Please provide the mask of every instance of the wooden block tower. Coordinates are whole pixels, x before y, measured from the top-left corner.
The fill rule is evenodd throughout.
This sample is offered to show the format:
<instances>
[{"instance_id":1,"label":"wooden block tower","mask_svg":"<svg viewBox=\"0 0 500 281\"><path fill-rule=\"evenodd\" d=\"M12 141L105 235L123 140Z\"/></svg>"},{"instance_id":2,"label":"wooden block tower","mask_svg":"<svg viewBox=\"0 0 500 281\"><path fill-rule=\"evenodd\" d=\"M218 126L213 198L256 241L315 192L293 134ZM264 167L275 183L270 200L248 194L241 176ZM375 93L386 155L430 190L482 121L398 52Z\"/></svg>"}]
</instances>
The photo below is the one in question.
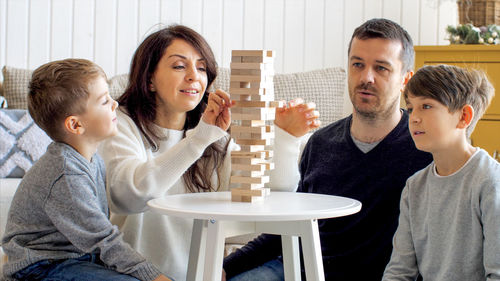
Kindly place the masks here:
<instances>
[{"instance_id":1,"label":"wooden block tower","mask_svg":"<svg viewBox=\"0 0 500 281\"><path fill-rule=\"evenodd\" d=\"M269 194L269 188L264 187L269 181L269 176L264 172L274 168L274 164L269 160L272 156L272 150L266 149L274 138L274 126L272 122L275 116L275 107L279 106L279 102L274 102L273 68L274 52L267 50L232 50L230 85L229 92L232 100L237 101L232 110L232 117L231 136L242 150L232 152L231 157L233 174L230 180L233 188L231 189L232 201L245 202L252 202L263 198Z\"/></svg>"}]
</instances>

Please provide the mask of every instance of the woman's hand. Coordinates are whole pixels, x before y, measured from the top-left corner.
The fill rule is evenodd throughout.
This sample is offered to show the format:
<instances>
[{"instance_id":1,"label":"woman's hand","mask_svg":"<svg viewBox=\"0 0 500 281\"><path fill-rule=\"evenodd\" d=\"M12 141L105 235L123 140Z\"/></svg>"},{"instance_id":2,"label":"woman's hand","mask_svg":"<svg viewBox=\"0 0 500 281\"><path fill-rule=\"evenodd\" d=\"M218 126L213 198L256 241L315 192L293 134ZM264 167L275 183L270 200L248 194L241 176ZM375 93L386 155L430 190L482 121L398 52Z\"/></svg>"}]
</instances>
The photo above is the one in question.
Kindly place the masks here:
<instances>
[{"instance_id":1,"label":"woman's hand","mask_svg":"<svg viewBox=\"0 0 500 281\"><path fill-rule=\"evenodd\" d=\"M276 116L274 122L274 124L287 132L292 135L296 137L300 137L304 135L313 129L318 127L322 124L319 119L319 112L315 110L316 105L312 102L306 103L305 104L303 98L298 98L289 102L287 107L286 102L284 106L276 108Z\"/></svg>"},{"instance_id":2,"label":"woman's hand","mask_svg":"<svg viewBox=\"0 0 500 281\"><path fill-rule=\"evenodd\" d=\"M229 128L231 121L231 115L229 109L231 107L234 105L234 101L231 101L228 93L227 93L219 89L215 92L209 93L208 102L207 107L204 112L202 118L203 121L208 124L217 126L225 131Z\"/></svg>"}]
</instances>

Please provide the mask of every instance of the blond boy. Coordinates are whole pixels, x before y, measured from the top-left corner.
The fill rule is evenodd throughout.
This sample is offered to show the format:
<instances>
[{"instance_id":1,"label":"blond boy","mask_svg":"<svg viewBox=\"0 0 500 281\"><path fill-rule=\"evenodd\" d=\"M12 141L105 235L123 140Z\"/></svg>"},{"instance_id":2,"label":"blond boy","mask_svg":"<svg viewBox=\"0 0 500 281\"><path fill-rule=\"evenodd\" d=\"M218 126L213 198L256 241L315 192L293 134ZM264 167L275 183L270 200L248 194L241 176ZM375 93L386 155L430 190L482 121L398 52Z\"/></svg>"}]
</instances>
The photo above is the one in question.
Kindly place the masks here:
<instances>
[{"instance_id":1,"label":"blond boy","mask_svg":"<svg viewBox=\"0 0 500 281\"><path fill-rule=\"evenodd\" d=\"M95 152L100 141L116 134L116 103L109 95L105 74L102 69L90 61L81 59L66 59L45 64L33 72L28 99L29 111L34 120L53 140L46 152L25 175L14 197L9 213L5 234L1 242L9 259L3 270L6 279L34 280L169 280L127 244L123 242L121 233L108 220L108 207L105 188L105 174L103 161Z\"/></svg>"},{"instance_id":2,"label":"blond boy","mask_svg":"<svg viewBox=\"0 0 500 281\"><path fill-rule=\"evenodd\" d=\"M399 225L393 240L393 252L384 274L383 280L415 280L420 275L424 281L431 280L449 281L492 280L500 280L500 175L500 164L491 157L483 149L470 145L468 139L475 125L484 112L491 100L494 90L483 72L446 65L427 66L419 70L409 82L404 91L410 115L409 122L409 129L417 148L432 153L434 161L427 167L409 178L401 197Z\"/></svg>"}]
</instances>

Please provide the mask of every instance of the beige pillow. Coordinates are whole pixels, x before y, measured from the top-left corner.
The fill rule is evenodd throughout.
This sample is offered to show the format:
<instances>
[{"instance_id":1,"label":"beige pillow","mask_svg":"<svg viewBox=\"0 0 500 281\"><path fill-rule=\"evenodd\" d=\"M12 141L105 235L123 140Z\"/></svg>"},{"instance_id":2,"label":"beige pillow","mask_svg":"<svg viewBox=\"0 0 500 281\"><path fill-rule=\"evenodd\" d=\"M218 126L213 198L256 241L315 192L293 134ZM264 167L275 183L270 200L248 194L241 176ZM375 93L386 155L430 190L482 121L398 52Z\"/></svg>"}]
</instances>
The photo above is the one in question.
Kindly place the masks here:
<instances>
[{"instance_id":1,"label":"beige pillow","mask_svg":"<svg viewBox=\"0 0 500 281\"><path fill-rule=\"evenodd\" d=\"M14 68L15 67L4 66L2 70L3 75L4 79L3 84L3 95L7 101L8 108L17 109L27 109L27 103L28 87L31 77L33 70Z\"/></svg>"},{"instance_id":2,"label":"beige pillow","mask_svg":"<svg viewBox=\"0 0 500 281\"><path fill-rule=\"evenodd\" d=\"M7 101L8 108L13 109L27 109L27 97L29 90L29 84L33 71L33 70L14 68L15 67L4 66L2 70L4 79L2 87L3 95ZM123 74L121 75L117 75L108 80L110 95L116 100L124 91L128 82L128 74Z\"/></svg>"}]
</instances>

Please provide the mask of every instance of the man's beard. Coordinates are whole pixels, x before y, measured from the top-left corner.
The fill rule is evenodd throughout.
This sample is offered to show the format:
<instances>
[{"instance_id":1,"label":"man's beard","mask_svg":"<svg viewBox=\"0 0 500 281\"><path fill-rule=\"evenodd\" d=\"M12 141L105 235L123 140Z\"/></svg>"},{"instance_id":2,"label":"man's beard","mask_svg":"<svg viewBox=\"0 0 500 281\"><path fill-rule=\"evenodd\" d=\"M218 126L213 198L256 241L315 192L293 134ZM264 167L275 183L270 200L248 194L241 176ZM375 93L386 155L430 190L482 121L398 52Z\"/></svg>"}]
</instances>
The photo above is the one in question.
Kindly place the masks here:
<instances>
[{"instance_id":1,"label":"man's beard","mask_svg":"<svg viewBox=\"0 0 500 281\"><path fill-rule=\"evenodd\" d=\"M358 107L354 101L352 102L354 109L359 116L363 119L369 121L373 121L381 119L385 119L389 117L392 113L392 109L399 99L395 98L388 107L381 107L380 101L380 97L377 89L370 84L372 83L364 83L355 87L354 92L363 91L369 91L375 94L378 99L375 101L375 105L371 108L366 110L363 110ZM361 102L363 103L364 98L360 98Z\"/></svg>"}]
</instances>

